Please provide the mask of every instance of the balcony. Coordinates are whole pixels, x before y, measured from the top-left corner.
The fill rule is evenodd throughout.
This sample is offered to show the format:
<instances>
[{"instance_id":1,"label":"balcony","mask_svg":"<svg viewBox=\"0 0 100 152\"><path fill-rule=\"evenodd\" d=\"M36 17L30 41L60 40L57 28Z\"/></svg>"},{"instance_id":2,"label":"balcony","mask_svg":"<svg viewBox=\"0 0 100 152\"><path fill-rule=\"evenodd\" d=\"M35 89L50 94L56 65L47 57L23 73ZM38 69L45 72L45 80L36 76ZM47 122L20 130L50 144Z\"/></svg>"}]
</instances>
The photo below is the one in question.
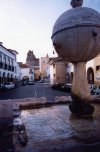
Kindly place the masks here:
<instances>
[{"instance_id":1,"label":"balcony","mask_svg":"<svg viewBox=\"0 0 100 152\"><path fill-rule=\"evenodd\" d=\"M11 70L11 66L9 64L8 69L10 72Z\"/></svg>"},{"instance_id":2,"label":"balcony","mask_svg":"<svg viewBox=\"0 0 100 152\"><path fill-rule=\"evenodd\" d=\"M14 72L14 66L12 66L12 72Z\"/></svg>"},{"instance_id":3,"label":"balcony","mask_svg":"<svg viewBox=\"0 0 100 152\"><path fill-rule=\"evenodd\" d=\"M14 72L14 66L9 65L8 68L8 70Z\"/></svg>"}]
</instances>

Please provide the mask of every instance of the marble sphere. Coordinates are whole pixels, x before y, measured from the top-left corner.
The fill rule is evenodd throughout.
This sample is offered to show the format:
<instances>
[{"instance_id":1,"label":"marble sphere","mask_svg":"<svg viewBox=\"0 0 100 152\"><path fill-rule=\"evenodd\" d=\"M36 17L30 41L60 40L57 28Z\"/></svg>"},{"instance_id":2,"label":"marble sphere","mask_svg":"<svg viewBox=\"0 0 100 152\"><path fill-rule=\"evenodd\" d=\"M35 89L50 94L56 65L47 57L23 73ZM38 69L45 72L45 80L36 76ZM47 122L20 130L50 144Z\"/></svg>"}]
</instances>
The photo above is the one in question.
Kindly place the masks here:
<instances>
[{"instance_id":1,"label":"marble sphere","mask_svg":"<svg viewBox=\"0 0 100 152\"><path fill-rule=\"evenodd\" d=\"M74 8L69 10L63 13L57 20L53 28L52 37L53 44L58 55L70 62L86 62L92 59L97 56L100 52L100 16L99 12L98 12L93 9L85 7L76 7Z\"/></svg>"}]
</instances>

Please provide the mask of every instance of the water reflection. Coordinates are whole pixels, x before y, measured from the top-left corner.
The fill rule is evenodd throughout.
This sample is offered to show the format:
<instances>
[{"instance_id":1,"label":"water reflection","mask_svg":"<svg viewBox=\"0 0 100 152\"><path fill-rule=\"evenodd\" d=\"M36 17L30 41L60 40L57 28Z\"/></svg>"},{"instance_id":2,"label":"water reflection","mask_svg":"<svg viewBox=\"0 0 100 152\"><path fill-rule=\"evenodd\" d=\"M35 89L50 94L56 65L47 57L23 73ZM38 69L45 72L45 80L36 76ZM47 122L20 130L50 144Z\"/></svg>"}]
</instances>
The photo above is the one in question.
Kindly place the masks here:
<instances>
[{"instance_id":1,"label":"water reflection","mask_svg":"<svg viewBox=\"0 0 100 152\"><path fill-rule=\"evenodd\" d=\"M86 118L80 118L74 117L72 114L70 117L70 124L72 128L74 136L75 137L78 139L86 141L89 143L91 143L95 141L100 140L100 128L99 130L100 126L100 120L99 122L100 118L100 112L99 110L100 106L98 105L94 105L95 107L95 112L93 116Z\"/></svg>"},{"instance_id":2,"label":"water reflection","mask_svg":"<svg viewBox=\"0 0 100 152\"><path fill-rule=\"evenodd\" d=\"M100 106L95 105L95 111L94 116L88 119L74 118L76 117L71 116L71 114L67 105L56 105L58 106L53 106L51 107L38 109L28 110L24 110L21 112L21 116L24 124L25 124L27 133L28 133L29 142L43 141L59 139L75 138L88 141L88 142L100 139L100 130L99 132L100 124L100 114L99 110Z\"/></svg>"},{"instance_id":3,"label":"water reflection","mask_svg":"<svg viewBox=\"0 0 100 152\"><path fill-rule=\"evenodd\" d=\"M74 136L79 139L84 139L88 140L92 138L93 134L96 134L94 132L95 122L93 118L88 119L84 118L85 119L81 118L81 119L73 117L72 115L70 118L70 124L72 128Z\"/></svg>"}]
</instances>

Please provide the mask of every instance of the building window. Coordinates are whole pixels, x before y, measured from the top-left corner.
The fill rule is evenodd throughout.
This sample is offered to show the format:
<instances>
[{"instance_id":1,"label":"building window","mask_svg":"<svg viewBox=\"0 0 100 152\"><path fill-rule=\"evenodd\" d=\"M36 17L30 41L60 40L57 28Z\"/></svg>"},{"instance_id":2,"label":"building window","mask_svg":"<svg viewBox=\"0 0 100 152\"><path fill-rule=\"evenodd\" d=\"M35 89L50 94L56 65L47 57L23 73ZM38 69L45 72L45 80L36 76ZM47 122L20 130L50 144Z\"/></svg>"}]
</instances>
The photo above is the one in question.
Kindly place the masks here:
<instances>
[{"instance_id":1,"label":"building window","mask_svg":"<svg viewBox=\"0 0 100 152\"><path fill-rule=\"evenodd\" d=\"M6 55L4 55L4 69L7 70L7 66Z\"/></svg>"},{"instance_id":2,"label":"building window","mask_svg":"<svg viewBox=\"0 0 100 152\"><path fill-rule=\"evenodd\" d=\"M53 74L54 77L57 75Z\"/></svg>"},{"instance_id":3,"label":"building window","mask_svg":"<svg viewBox=\"0 0 100 152\"><path fill-rule=\"evenodd\" d=\"M12 72L14 72L14 66L12 66Z\"/></svg>"},{"instance_id":4,"label":"building window","mask_svg":"<svg viewBox=\"0 0 100 152\"><path fill-rule=\"evenodd\" d=\"M6 64L6 56L4 54L4 64Z\"/></svg>"},{"instance_id":5,"label":"building window","mask_svg":"<svg viewBox=\"0 0 100 152\"><path fill-rule=\"evenodd\" d=\"M0 62L2 62L2 53L0 53Z\"/></svg>"},{"instance_id":6,"label":"building window","mask_svg":"<svg viewBox=\"0 0 100 152\"><path fill-rule=\"evenodd\" d=\"M10 58L8 56L8 64L10 67Z\"/></svg>"},{"instance_id":7,"label":"building window","mask_svg":"<svg viewBox=\"0 0 100 152\"><path fill-rule=\"evenodd\" d=\"M97 66L96 67L96 71L100 70L100 65L99 65Z\"/></svg>"},{"instance_id":8,"label":"building window","mask_svg":"<svg viewBox=\"0 0 100 152\"><path fill-rule=\"evenodd\" d=\"M53 68L55 68L55 64L53 64Z\"/></svg>"},{"instance_id":9,"label":"building window","mask_svg":"<svg viewBox=\"0 0 100 152\"><path fill-rule=\"evenodd\" d=\"M13 59L11 59L11 66L13 66Z\"/></svg>"},{"instance_id":10,"label":"building window","mask_svg":"<svg viewBox=\"0 0 100 152\"><path fill-rule=\"evenodd\" d=\"M33 74L33 72L31 68L29 72L31 74Z\"/></svg>"}]
</instances>

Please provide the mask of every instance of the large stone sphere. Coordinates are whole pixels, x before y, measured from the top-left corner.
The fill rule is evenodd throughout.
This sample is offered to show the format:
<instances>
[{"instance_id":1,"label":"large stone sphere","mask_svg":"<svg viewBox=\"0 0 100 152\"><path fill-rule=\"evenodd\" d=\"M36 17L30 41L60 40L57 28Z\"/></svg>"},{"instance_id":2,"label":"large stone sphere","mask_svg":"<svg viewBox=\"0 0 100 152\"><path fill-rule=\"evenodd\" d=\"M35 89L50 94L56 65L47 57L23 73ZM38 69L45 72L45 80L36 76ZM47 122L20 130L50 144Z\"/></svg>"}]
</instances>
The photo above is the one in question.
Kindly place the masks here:
<instances>
[{"instance_id":1,"label":"large stone sphere","mask_svg":"<svg viewBox=\"0 0 100 152\"><path fill-rule=\"evenodd\" d=\"M59 17L54 26L52 34L52 38L53 44L59 56L70 62L86 62L92 59L97 56L100 52L100 14L96 11L90 8L84 7L76 7L76 8L68 10Z\"/></svg>"}]
</instances>

